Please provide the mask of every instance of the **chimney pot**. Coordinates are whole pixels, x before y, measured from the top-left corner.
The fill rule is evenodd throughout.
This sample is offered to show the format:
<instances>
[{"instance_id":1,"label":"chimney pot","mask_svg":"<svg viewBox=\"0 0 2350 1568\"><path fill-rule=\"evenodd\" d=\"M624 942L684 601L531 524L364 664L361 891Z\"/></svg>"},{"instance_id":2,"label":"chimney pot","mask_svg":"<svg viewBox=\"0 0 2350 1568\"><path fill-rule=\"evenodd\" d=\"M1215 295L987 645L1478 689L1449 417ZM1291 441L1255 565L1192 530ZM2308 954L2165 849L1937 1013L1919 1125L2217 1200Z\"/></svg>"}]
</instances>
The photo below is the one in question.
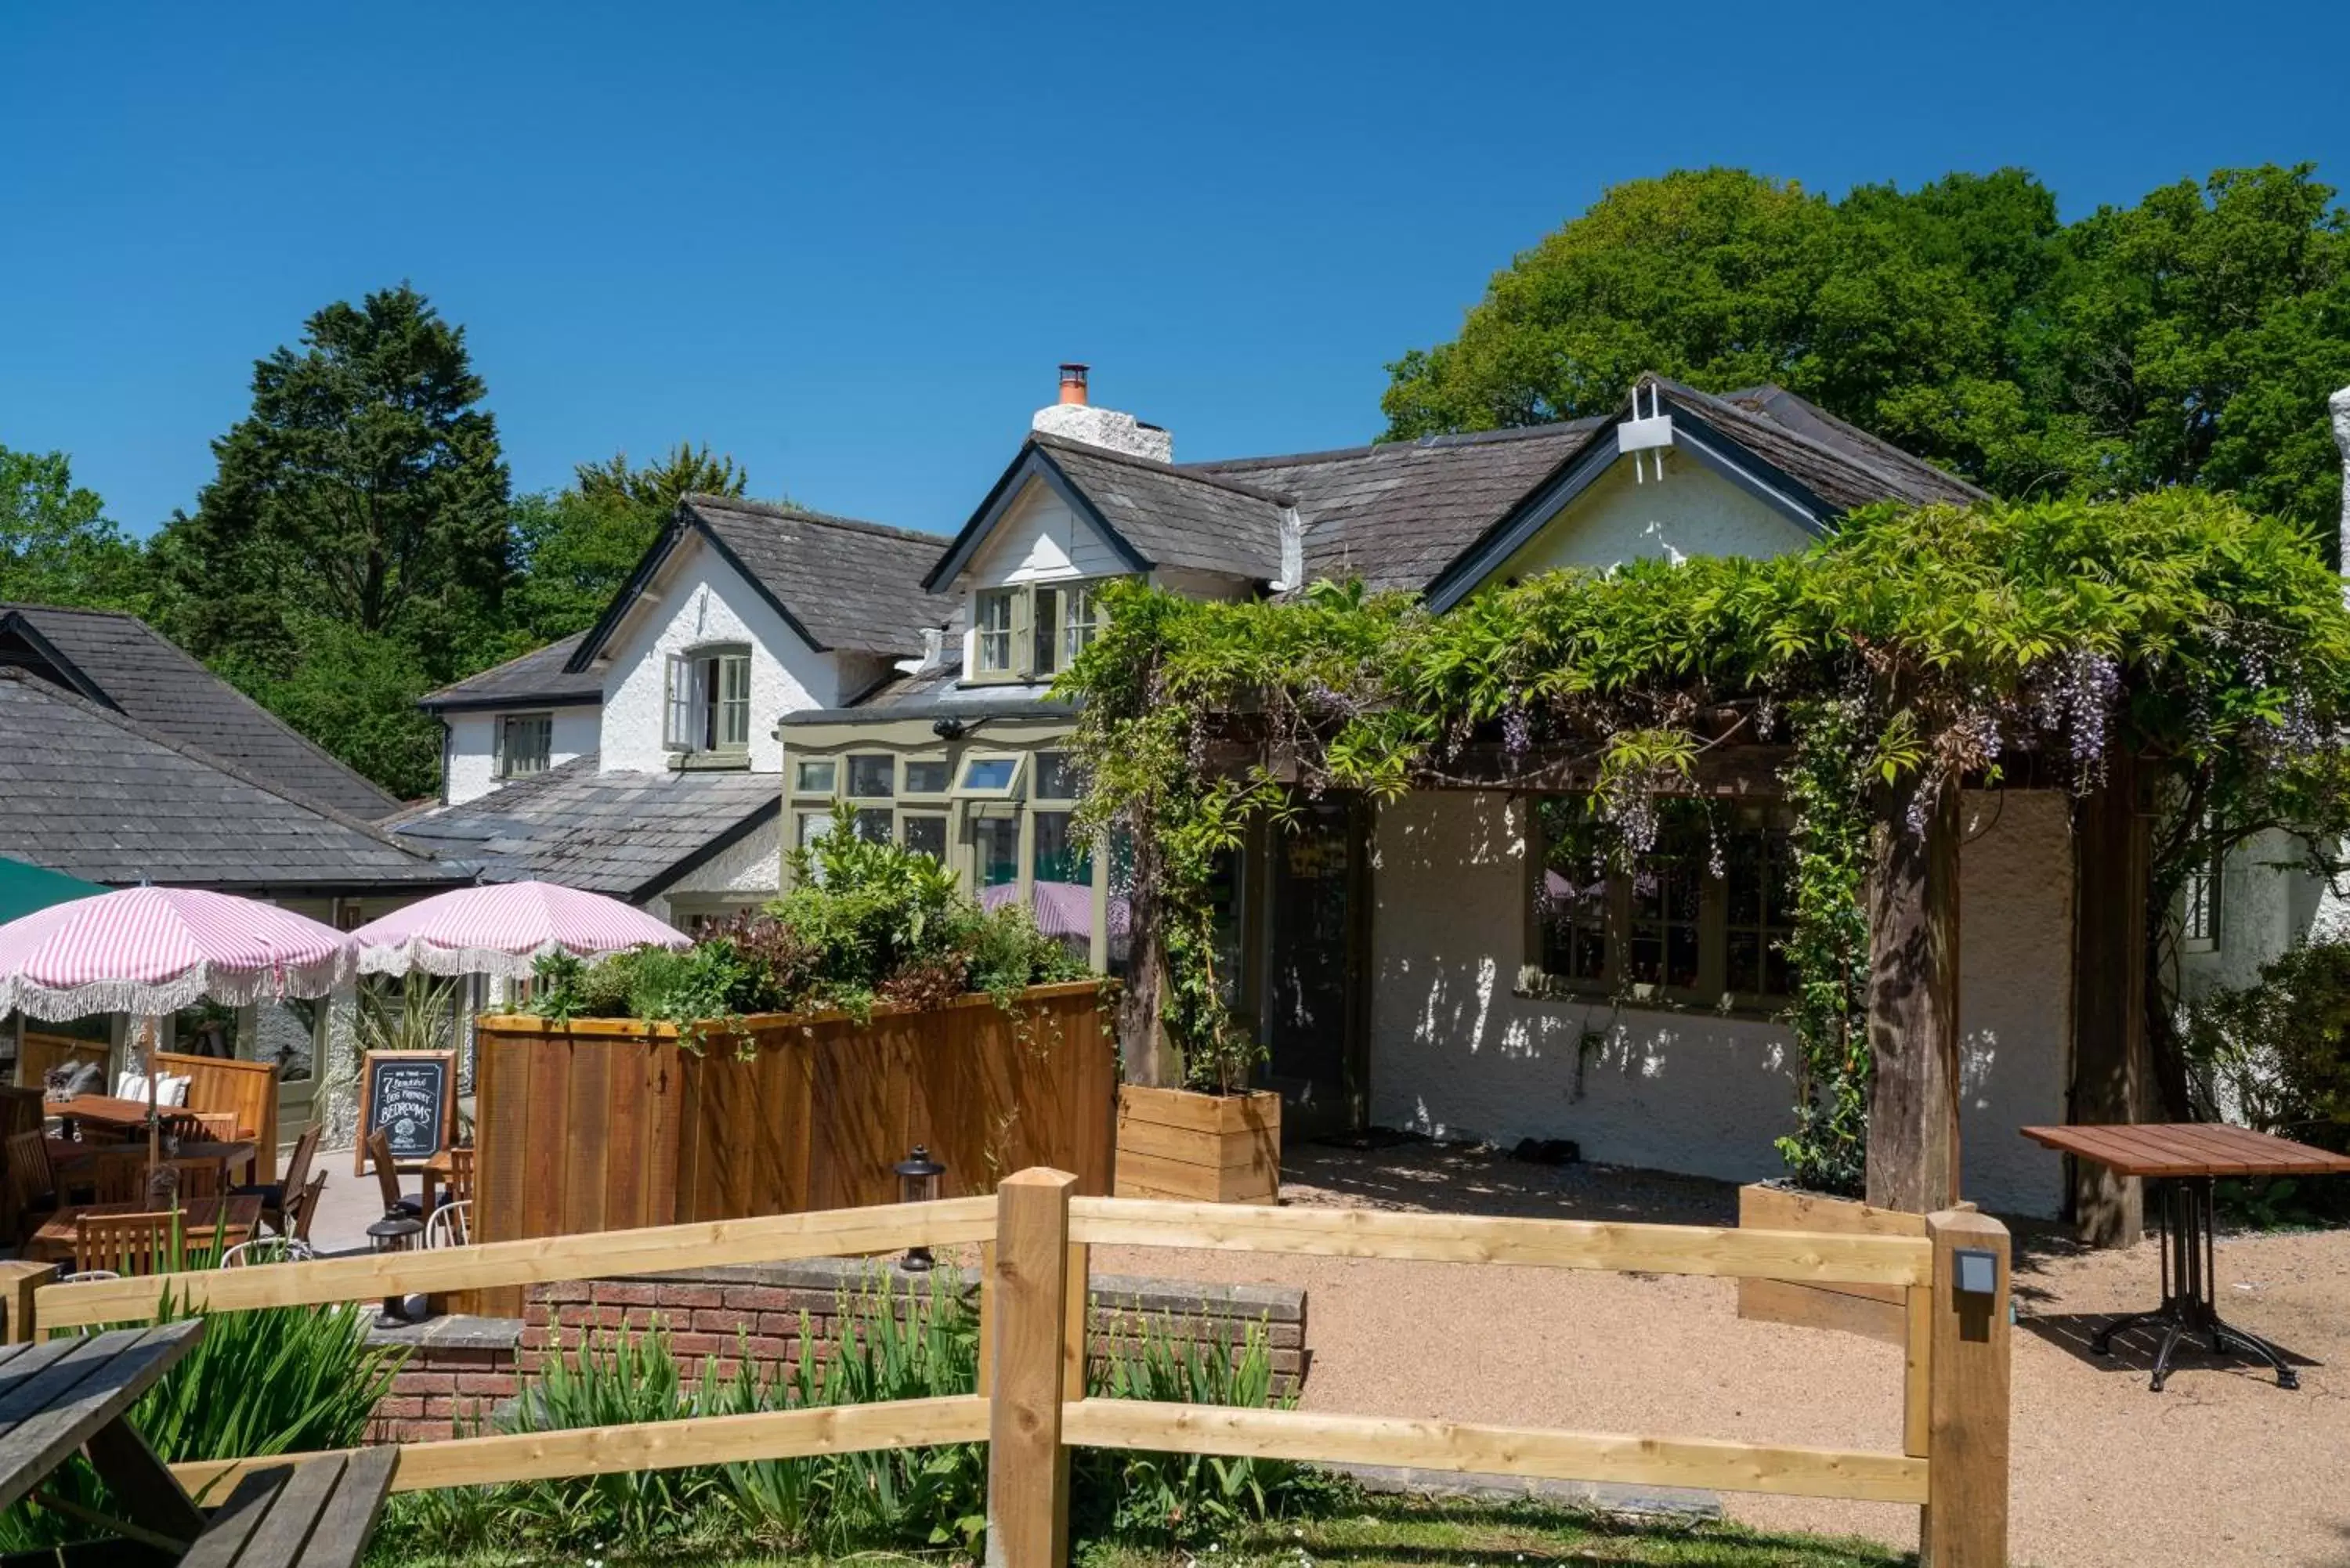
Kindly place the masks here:
<instances>
[{"instance_id":1,"label":"chimney pot","mask_svg":"<svg viewBox=\"0 0 2350 1568\"><path fill-rule=\"evenodd\" d=\"M1088 402L1087 375L1089 367L1085 363L1065 362L1059 366L1058 403L1065 405L1086 406Z\"/></svg>"}]
</instances>

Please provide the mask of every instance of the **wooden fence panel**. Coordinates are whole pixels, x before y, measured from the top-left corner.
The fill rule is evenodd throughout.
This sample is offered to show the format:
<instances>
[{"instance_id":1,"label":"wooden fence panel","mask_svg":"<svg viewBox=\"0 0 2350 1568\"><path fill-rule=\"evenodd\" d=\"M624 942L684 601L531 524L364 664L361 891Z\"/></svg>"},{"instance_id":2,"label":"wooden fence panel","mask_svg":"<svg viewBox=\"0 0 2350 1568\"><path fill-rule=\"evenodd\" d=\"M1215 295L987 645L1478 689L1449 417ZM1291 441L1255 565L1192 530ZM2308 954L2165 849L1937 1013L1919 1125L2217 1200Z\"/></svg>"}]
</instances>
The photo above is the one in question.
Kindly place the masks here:
<instances>
[{"instance_id":1,"label":"wooden fence panel","mask_svg":"<svg viewBox=\"0 0 2350 1568\"><path fill-rule=\"evenodd\" d=\"M68 1062L96 1062L103 1072L111 1058L111 1046L106 1042L28 1031L24 1035L17 1060L16 1081L18 1087L41 1088L46 1073ZM111 1083L102 1086L101 1093L111 1093Z\"/></svg>"}]
</instances>

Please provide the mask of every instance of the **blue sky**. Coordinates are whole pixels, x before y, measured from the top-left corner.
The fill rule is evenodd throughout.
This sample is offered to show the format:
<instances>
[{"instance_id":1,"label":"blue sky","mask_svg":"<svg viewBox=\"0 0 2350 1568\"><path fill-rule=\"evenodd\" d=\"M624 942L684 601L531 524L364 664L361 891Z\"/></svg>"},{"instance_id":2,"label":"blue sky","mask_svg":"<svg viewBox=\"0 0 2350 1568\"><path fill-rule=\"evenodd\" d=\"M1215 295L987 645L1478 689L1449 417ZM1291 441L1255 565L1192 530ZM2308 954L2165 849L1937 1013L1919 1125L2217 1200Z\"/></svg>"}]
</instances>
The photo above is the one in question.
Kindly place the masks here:
<instances>
[{"instance_id":1,"label":"blue sky","mask_svg":"<svg viewBox=\"0 0 2350 1568\"><path fill-rule=\"evenodd\" d=\"M1180 458L1353 444L1377 432L1385 360L1450 335L1492 271L1617 182L1687 165L1741 164L1825 190L2021 163L2053 185L2070 216L2224 164L2310 160L2350 187L2350 5L2286 0L2239 38L2209 9L2160 5L1201 6L701 5L10 5L0 20L0 445L67 451L120 521L140 534L192 498L212 470L207 442L245 411L250 367L323 303L409 278L466 329L520 489L557 486L576 462L705 440L747 464L754 493L914 526L953 528L985 491L1066 357L1093 362L1097 399L1172 428Z\"/></svg>"}]
</instances>

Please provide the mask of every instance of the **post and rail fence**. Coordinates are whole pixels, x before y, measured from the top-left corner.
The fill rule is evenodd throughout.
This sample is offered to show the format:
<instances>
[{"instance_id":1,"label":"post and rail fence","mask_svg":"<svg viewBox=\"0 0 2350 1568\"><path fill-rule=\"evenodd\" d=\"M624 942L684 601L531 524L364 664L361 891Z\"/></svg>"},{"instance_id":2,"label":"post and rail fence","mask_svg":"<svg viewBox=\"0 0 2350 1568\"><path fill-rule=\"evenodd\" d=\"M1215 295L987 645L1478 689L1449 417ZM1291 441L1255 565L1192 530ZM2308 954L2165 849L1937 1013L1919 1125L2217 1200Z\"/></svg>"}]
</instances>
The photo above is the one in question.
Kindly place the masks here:
<instances>
[{"instance_id":1,"label":"post and rail fence","mask_svg":"<svg viewBox=\"0 0 2350 1568\"><path fill-rule=\"evenodd\" d=\"M1075 1176L1033 1168L1005 1178L990 1195L67 1285L42 1264L0 1264L7 1338L152 1319L164 1294L208 1313L337 1303L733 1264L978 1244L983 1252L980 1392L961 1396L570 1430L479 1436L401 1445L391 1490L409 1490L962 1442L989 1442L989 1568L1060 1568L1068 1559L1068 1449L1099 1447L1747 1491L1918 1505L1923 1568L2002 1568L2006 1563L2010 1406L2009 1237L1998 1221L1967 1210L1927 1216L1923 1238L1314 1209L1283 1209L1076 1196ZM1525 1428L1439 1420L1087 1398L1084 1366L1089 1248L1108 1244L1681 1274L1900 1288L1906 1305L1903 1442L1898 1453ZM190 1490L213 1487L255 1459L175 1465Z\"/></svg>"}]
</instances>

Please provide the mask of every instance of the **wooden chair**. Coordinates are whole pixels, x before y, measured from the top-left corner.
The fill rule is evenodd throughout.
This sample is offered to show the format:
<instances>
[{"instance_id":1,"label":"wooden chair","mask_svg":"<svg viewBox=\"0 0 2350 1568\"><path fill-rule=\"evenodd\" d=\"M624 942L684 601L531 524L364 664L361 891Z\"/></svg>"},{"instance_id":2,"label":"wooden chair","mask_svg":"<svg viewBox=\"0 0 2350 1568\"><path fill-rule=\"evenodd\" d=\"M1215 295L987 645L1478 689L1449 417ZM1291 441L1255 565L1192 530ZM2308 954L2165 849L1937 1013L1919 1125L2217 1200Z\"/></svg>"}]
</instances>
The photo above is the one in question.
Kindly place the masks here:
<instances>
[{"instance_id":1,"label":"wooden chair","mask_svg":"<svg viewBox=\"0 0 2350 1568\"><path fill-rule=\"evenodd\" d=\"M61 1199L56 1174L50 1161L46 1135L38 1128L9 1135L5 1145L5 1174L10 1210L17 1218L19 1235L27 1233L37 1225L37 1216L55 1210Z\"/></svg>"},{"instance_id":2,"label":"wooden chair","mask_svg":"<svg viewBox=\"0 0 2350 1568\"><path fill-rule=\"evenodd\" d=\"M379 1185L387 1215L397 1212L421 1219L421 1204L419 1199L403 1195L390 1148L388 1133L380 1128L368 1139L366 1146Z\"/></svg>"},{"instance_id":3,"label":"wooden chair","mask_svg":"<svg viewBox=\"0 0 2350 1568\"><path fill-rule=\"evenodd\" d=\"M76 1219L75 1267L76 1273L109 1272L124 1277L164 1272L172 1260L179 1213L169 1210L110 1215L82 1214Z\"/></svg>"},{"instance_id":4,"label":"wooden chair","mask_svg":"<svg viewBox=\"0 0 2350 1568\"><path fill-rule=\"evenodd\" d=\"M238 1185L231 1189L240 1195L258 1195L262 1199L262 1220L281 1235L287 1233L287 1195L299 1195L307 1182L322 1129L315 1125L300 1135L282 1181Z\"/></svg>"},{"instance_id":5,"label":"wooden chair","mask_svg":"<svg viewBox=\"0 0 2350 1568\"><path fill-rule=\"evenodd\" d=\"M284 1211L290 1228L285 1233L294 1241L307 1245L327 1181L327 1172L321 1171L313 1175L307 1186L292 1196Z\"/></svg>"},{"instance_id":6,"label":"wooden chair","mask_svg":"<svg viewBox=\"0 0 2350 1568\"><path fill-rule=\"evenodd\" d=\"M444 1204L470 1203L474 1196L474 1150L471 1147L453 1147L449 1152L450 1168L446 1179Z\"/></svg>"},{"instance_id":7,"label":"wooden chair","mask_svg":"<svg viewBox=\"0 0 2350 1568\"><path fill-rule=\"evenodd\" d=\"M471 1200L456 1200L439 1205L428 1220L421 1241L425 1248L463 1247L469 1244Z\"/></svg>"},{"instance_id":8,"label":"wooden chair","mask_svg":"<svg viewBox=\"0 0 2350 1568\"><path fill-rule=\"evenodd\" d=\"M230 1112L177 1110L161 1116L161 1131L165 1137L176 1137L186 1142L233 1142L237 1140L238 1128L236 1114Z\"/></svg>"},{"instance_id":9,"label":"wooden chair","mask_svg":"<svg viewBox=\"0 0 2350 1568\"><path fill-rule=\"evenodd\" d=\"M147 1152L143 1146L125 1146L95 1156L83 1167L93 1192L92 1201L102 1204L143 1201L146 1190Z\"/></svg>"},{"instance_id":10,"label":"wooden chair","mask_svg":"<svg viewBox=\"0 0 2350 1568\"><path fill-rule=\"evenodd\" d=\"M179 1194L182 1200L223 1197L229 1188L225 1174L226 1161L179 1165Z\"/></svg>"}]
</instances>

